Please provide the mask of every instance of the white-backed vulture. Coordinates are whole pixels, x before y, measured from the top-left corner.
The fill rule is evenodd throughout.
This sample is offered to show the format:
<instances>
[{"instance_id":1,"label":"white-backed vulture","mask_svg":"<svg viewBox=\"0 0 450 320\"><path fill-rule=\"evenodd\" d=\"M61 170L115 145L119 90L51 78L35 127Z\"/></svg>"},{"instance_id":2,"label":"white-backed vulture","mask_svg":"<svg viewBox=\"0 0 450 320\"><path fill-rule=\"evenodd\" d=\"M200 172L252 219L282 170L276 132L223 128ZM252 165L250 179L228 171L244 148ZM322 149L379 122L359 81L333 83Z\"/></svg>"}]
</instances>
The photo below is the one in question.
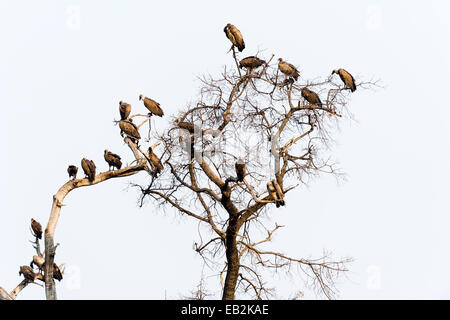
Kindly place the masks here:
<instances>
[{"instance_id":1,"label":"white-backed vulture","mask_svg":"<svg viewBox=\"0 0 450 320\"><path fill-rule=\"evenodd\" d=\"M38 239L42 239L42 228L41 224L32 218L31 219L31 227L34 234Z\"/></svg>"},{"instance_id":2,"label":"white-backed vulture","mask_svg":"<svg viewBox=\"0 0 450 320\"><path fill-rule=\"evenodd\" d=\"M239 64L239 68L245 68L248 70L256 69L257 68L261 66L265 63L265 61L254 56L250 56L241 60Z\"/></svg>"},{"instance_id":3,"label":"white-backed vulture","mask_svg":"<svg viewBox=\"0 0 450 320\"><path fill-rule=\"evenodd\" d=\"M301 96L306 100L312 105L315 105L322 106L322 103L318 95L318 94L313 91L308 89L309 88L304 87L301 91Z\"/></svg>"},{"instance_id":4,"label":"white-backed vulture","mask_svg":"<svg viewBox=\"0 0 450 320\"><path fill-rule=\"evenodd\" d=\"M275 180L274 180L267 182L267 189L270 196L275 202L277 208L285 205L284 201L281 195L282 195L282 192L276 190L279 188L279 187Z\"/></svg>"},{"instance_id":5,"label":"white-backed vulture","mask_svg":"<svg viewBox=\"0 0 450 320\"><path fill-rule=\"evenodd\" d=\"M155 175L159 174L163 169L163 165L161 161L158 157L153 151L153 149L154 148L150 147L148 149L148 159L150 162L150 164Z\"/></svg>"},{"instance_id":6,"label":"white-backed vulture","mask_svg":"<svg viewBox=\"0 0 450 320\"><path fill-rule=\"evenodd\" d=\"M45 262L45 258L41 256L35 255L34 254L32 262L30 263L30 267L34 268L32 267L35 265L37 266L39 270L42 270Z\"/></svg>"},{"instance_id":7,"label":"white-backed vulture","mask_svg":"<svg viewBox=\"0 0 450 320\"><path fill-rule=\"evenodd\" d=\"M242 183L246 174L246 165L240 157L237 162L235 164L235 169L237 177L237 181Z\"/></svg>"},{"instance_id":8,"label":"white-backed vulture","mask_svg":"<svg viewBox=\"0 0 450 320\"><path fill-rule=\"evenodd\" d=\"M69 179L73 177L73 179L76 179L77 174L78 170L78 169L79 168L74 165L69 165L67 171L69 175Z\"/></svg>"},{"instance_id":9,"label":"white-backed vulture","mask_svg":"<svg viewBox=\"0 0 450 320\"><path fill-rule=\"evenodd\" d=\"M243 51L245 47L245 43L242 36L241 32L233 25L231 24L227 24L224 29L224 31L227 37L231 42L234 46L238 48L239 52Z\"/></svg>"},{"instance_id":10,"label":"white-backed vulture","mask_svg":"<svg viewBox=\"0 0 450 320\"><path fill-rule=\"evenodd\" d=\"M277 59L279 60L278 66L281 72L287 76L292 78L296 80L297 82L299 75L299 73L295 66L282 60L282 58Z\"/></svg>"},{"instance_id":11,"label":"white-backed vulture","mask_svg":"<svg viewBox=\"0 0 450 320\"><path fill-rule=\"evenodd\" d=\"M285 204L284 198L284 194L280 186L276 180L273 180L272 183L275 188L276 193L279 200L279 204L282 206L286 205Z\"/></svg>"},{"instance_id":12,"label":"white-backed vulture","mask_svg":"<svg viewBox=\"0 0 450 320\"><path fill-rule=\"evenodd\" d=\"M111 166L114 171L114 168L121 169L122 164L120 156L109 151L110 150L105 150L104 153L104 158L106 162L107 162L109 166L109 170L111 170Z\"/></svg>"},{"instance_id":13,"label":"white-backed vulture","mask_svg":"<svg viewBox=\"0 0 450 320\"><path fill-rule=\"evenodd\" d=\"M23 275L26 280L30 282L34 282L36 274L34 273L33 269L29 266L21 266L19 271L19 275Z\"/></svg>"},{"instance_id":14,"label":"white-backed vulture","mask_svg":"<svg viewBox=\"0 0 450 320\"><path fill-rule=\"evenodd\" d=\"M152 99L149 98L142 95L142 94L139 96L139 100L143 100L144 104L145 107L149 110L152 115L156 115L157 116L162 117L164 114L163 110L160 108L160 104Z\"/></svg>"},{"instance_id":15,"label":"white-backed vulture","mask_svg":"<svg viewBox=\"0 0 450 320\"><path fill-rule=\"evenodd\" d=\"M121 118L121 120L126 120L130 114L131 110L131 105L125 102L121 101L119 103L119 110Z\"/></svg>"},{"instance_id":16,"label":"white-backed vulture","mask_svg":"<svg viewBox=\"0 0 450 320\"><path fill-rule=\"evenodd\" d=\"M341 68L342 69L334 70L332 71L332 75L334 74L338 74L341 79L346 86L353 92L357 89L356 88L355 82L353 77L350 73L345 70Z\"/></svg>"},{"instance_id":17,"label":"white-backed vulture","mask_svg":"<svg viewBox=\"0 0 450 320\"><path fill-rule=\"evenodd\" d=\"M96 167L94 162L85 158L84 157L81 161L81 165L84 172L86 176L90 182L94 181L96 172Z\"/></svg>"},{"instance_id":18,"label":"white-backed vulture","mask_svg":"<svg viewBox=\"0 0 450 320\"><path fill-rule=\"evenodd\" d=\"M128 137L132 138L132 140L136 142L137 140L141 139L138 129L131 119L127 120L122 120L119 122L119 126L121 130L121 133L122 137L124 132Z\"/></svg>"},{"instance_id":19,"label":"white-backed vulture","mask_svg":"<svg viewBox=\"0 0 450 320\"><path fill-rule=\"evenodd\" d=\"M189 131L189 133L193 134L195 130L195 125L193 123L184 121L181 121L181 119L177 119L176 123L179 128Z\"/></svg>"}]
</instances>

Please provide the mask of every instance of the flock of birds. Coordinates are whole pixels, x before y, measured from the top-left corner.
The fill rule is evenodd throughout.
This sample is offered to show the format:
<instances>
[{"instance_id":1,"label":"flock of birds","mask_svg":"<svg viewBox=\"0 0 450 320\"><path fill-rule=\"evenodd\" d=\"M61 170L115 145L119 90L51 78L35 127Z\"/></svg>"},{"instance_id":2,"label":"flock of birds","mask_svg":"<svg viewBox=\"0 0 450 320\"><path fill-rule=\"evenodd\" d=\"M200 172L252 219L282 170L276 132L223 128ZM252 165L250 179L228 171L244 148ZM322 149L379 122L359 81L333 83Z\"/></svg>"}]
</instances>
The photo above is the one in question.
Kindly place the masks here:
<instances>
[{"instance_id":1,"label":"flock of birds","mask_svg":"<svg viewBox=\"0 0 450 320\"><path fill-rule=\"evenodd\" d=\"M19 271L19 275L23 275L25 280L29 282L34 282L39 275L42 275L42 271L45 266L45 258L41 255L34 255L32 261L29 266L25 265L20 267ZM41 224L32 218L31 219L31 228L36 239L36 244L42 237L42 228ZM53 265L53 279L60 281L63 279L63 273L55 262ZM39 273L34 272L33 266L37 266Z\"/></svg>"}]
</instances>

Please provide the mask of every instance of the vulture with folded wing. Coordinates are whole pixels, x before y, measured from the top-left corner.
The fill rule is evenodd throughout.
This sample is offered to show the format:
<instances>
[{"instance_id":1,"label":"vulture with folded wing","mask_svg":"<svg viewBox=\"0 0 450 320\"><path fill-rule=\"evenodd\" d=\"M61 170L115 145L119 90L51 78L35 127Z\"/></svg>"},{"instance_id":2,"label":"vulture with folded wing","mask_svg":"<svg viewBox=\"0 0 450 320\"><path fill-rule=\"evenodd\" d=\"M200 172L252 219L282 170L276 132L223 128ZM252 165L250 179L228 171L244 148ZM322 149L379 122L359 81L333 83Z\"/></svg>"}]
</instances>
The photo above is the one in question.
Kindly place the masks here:
<instances>
[{"instance_id":1,"label":"vulture with folded wing","mask_svg":"<svg viewBox=\"0 0 450 320\"><path fill-rule=\"evenodd\" d=\"M163 110L160 108L160 104L152 99L146 97L141 94L139 97L139 100L143 100L144 104L145 107L149 110L152 115L156 115L157 116L162 117L164 114Z\"/></svg>"},{"instance_id":2,"label":"vulture with folded wing","mask_svg":"<svg viewBox=\"0 0 450 320\"><path fill-rule=\"evenodd\" d=\"M195 130L195 125L193 123L184 121L181 121L181 119L178 119L176 122L178 127L185 130L189 131L189 133L193 134Z\"/></svg>"},{"instance_id":3,"label":"vulture with folded wing","mask_svg":"<svg viewBox=\"0 0 450 320\"><path fill-rule=\"evenodd\" d=\"M123 133L124 133L134 141L137 142L137 140L141 139L138 129L131 119L127 119L129 120L122 120L119 122L119 126L121 130L121 134L123 137Z\"/></svg>"},{"instance_id":4,"label":"vulture with folded wing","mask_svg":"<svg viewBox=\"0 0 450 320\"><path fill-rule=\"evenodd\" d=\"M301 96L306 100L312 105L322 106L322 103L317 93L308 89L309 88L304 87L301 91Z\"/></svg>"},{"instance_id":5,"label":"vulture with folded wing","mask_svg":"<svg viewBox=\"0 0 450 320\"><path fill-rule=\"evenodd\" d=\"M232 24L227 24L224 29L224 31L227 37L235 47L237 47L240 52L244 51L245 45L241 32Z\"/></svg>"},{"instance_id":6,"label":"vulture with folded wing","mask_svg":"<svg viewBox=\"0 0 450 320\"><path fill-rule=\"evenodd\" d=\"M67 171L69 175L69 179L71 178L76 179L76 176L78 171L78 167L77 167L74 165L69 165Z\"/></svg>"},{"instance_id":7,"label":"vulture with folded wing","mask_svg":"<svg viewBox=\"0 0 450 320\"><path fill-rule=\"evenodd\" d=\"M246 165L240 157L237 162L235 164L235 169L237 177L237 181L242 183L246 174Z\"/></svg>"},{"instance_id":8,"label":"vulture with folded wing","mask_svg":"<svg viewBox=\"0 0 450 320\"><path fill-rule=\"evenodd\" d=\"M81 161L81 165L86 177L87 177L90 182L93 182L95 178L96 171L96 167L94 162L85 158L84 157Z\"/></svg>"},{"instance_id":9,"label":"vulture with folded wing","mask_svg":"<svg viewBox=\"0 0 450 320\"><path fill-rule=\"evenodd\" d=\"M299 73L295 66L291 64L284 61L283 60L282 58L277 59L279 60L278 66L280 71L287 76L292 78L298 81Z\"/></svg>"},{"instance_id":10,"label":"vulture with folded wing","mask_svg":"<svg viewBox=\"0 0 450 320\"><path fill-rule=\"evenodd\" d=\"M41 224L32 218L31 219L31 227L34 234L38 239L41 239L42 237L42 228Z\"/></svg>"},{"instance_id":11,"label":"vulture with folded wing","mask_svg":"<svg viewBox=\"0 0 450 320\"><path fill-rule=\"evenodd\" d=\"M21 266L19 271L19 275L22 275L22 273L24 277L27 281L32 282L36 279L35 278L36 275L33 270L30 266Z\"/></svg>"},{"instance_id":12,"label":"vulture with folded wing","mask_svg":"<svg viewBox=\"0 0 450 320\"><path fill-rule=\"evenodd\" d=\"M245 68L250 71L250 70L255 69L261 66L265 63L265 61L254 56L250 56L241 60L239 64L239 68Z\"/></svg>"},{"instance_id":13,"label":"vulture with folded wing","mask_svg":"<svg viewBox=\"0 0 450 320\"><path fill-rule=\"evenodd\" d=\"M160 173L163 169L163 165L161 161L158 157L153 151L153 149L154 148L150 147L148 149L148 159L152 168L153 172L154 172L155 176Z\"/></svg>"},{"instance_id":14,"label":"vulture with folded wing","mask_svg":"<svg viewBox=\"0 0 450 320\"><path fill-rule=\"evenodd\" d=\"M53 266L53 278L59 281L60 281L64 278L63 277L62 273L60 269L56 263L54 263Z\"/></svg>"},{"instance_id":15,"label":"vulture with folded wing","mask_svg":"<svg viewBox=\"0 0 450 320\"><path fill-rule=\"evenodd\" d=\"M119 110L121 118L121 120L126 120L130 114L131 110L131 105L125 102L121 101L119 103Z\"/></svg>"},{"instance_id":16,"label":"vulture with folded wing","mask_svg":"<svg viewBox=\"0 0 450 320\"><path fill-rule=\"evenodd\" d=\"M108 150L105 150L104 153L104 158L106 162L107 162L109 166L109 170L111 170L111 166L114 171L114 168L120 169L122 165L121 158L119 155L113 153Z\"/></svg>"},{"instance_id":17,"label":"vulture with folded wing","mask_svg":"<svg viewBox=\"0 0 450 320\"><path fill-rule=\"evenodd\" d=\"M345 70L341 68L342 69L334 70L332 71L332 75L334 74L338 74L340 78L343 82L351 91L352 92L354 92L356 89L355 81L353 77L350 73Z\"/></svg>"},{"instance_id":18,"label":"vulture with folded wing","mask_svg":"<svg viewBox=\"0 0 450 320\"><path fill-rule=\"evenodd\" d=\"M286 205L285 204L284 198L284 194L280 186L276 180L273 180L272 183L275 189L277 196L277 197L279 200L279 204L282 206Z\"/></svg>"}]
</instances>

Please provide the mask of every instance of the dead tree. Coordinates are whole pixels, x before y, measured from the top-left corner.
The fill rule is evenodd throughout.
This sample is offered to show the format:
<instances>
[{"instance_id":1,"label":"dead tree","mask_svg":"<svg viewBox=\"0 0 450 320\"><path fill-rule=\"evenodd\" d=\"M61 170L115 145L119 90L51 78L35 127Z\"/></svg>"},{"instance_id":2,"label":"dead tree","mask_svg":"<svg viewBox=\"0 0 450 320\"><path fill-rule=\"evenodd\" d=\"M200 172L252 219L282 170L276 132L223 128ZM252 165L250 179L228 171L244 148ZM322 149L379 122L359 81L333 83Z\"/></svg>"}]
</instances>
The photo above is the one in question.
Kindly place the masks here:
<instances>
[{"instance_id":1,"label":"dead tree","mask_svg":"<svg viewBox=\"0 0 450 320\"><path fill-rule=\"evenodd\" d=\"M352 116L346 107L351 93L338 79L331 76L310 81L300 78L297 82L281 73L273 56L257 69L240 70L236 53L233 48L233 68L225 67L219 78L210 76L201 78L201 87L198 101L181 112L166 131L157 137L165 149L162 160L166 169L157 177L153 176L148 185L136 186L142 191L141 206L147 197L162 206L171 206L181 213L198 220L203 227L200 244L195 243L195 249L204 259L205 263L216 266L221 279L224 274L222 298L227 300L236 298L236 292L251 293L250 297L260 299L269 298L271 293L262 276L262 269L285 269L294 264L298 265L311 281L312 286L329 298L334 297L336 290L334 283L336 276L347 270L346 265L351 259L334 260L327 254L318 259L295 258L279 252L263 249L282 226L276 224L269 227L264 219L268 215L275 215L275 198L267 191L266 184L272 181L283 198L286 193L286 205L289 209L289 194L322 173L341 174L327 154L341 118ZM302 97L302 89L306 87L320 95L322 103L313 105ZM246 163L246 175L242 182L236 177L235 164L240 158ZM358 87L369 87L373 83L357 83ZM222 264L218 259L221 253L226 257ZM283 202L278 199L277 206Z\"/></svg>"},{"instance_id":2,"label":"dead tree","mask_svg":"<svg viewBox=\"0 0 450 320\"><path fill-rule=\"evenodd\" d=\"M44 262L33 266L38 268L33 279L24 279L10 294L0 286L0 300L11 300L15 299L22 289L31 283L36 283L36 279L44 284L46 297L49 300L56 300L57 297L54 279L54 269L56 265L54 262L57 245L54 240L57 224L61 214L61 210L65 197L72 191L79 188L92 186L114 178L121 178L131 176L142 171L152 172L148 163L146 154L137 143L135 140L125 135L124 141L131 150L134 159L130 165L118 170L101 172L96 175L91 182L88 178L76 179L71 179L62 186L53 197L53 202L48 222L45 230L44 237L45 249L42 254L40 250L39 239L36 237L33 243L37 254L33 260L43 261ZM144 117L145 119L138 127L138 128L148 121L148 115L137 114L130 117Z\"/></svg>"}]
</instances>

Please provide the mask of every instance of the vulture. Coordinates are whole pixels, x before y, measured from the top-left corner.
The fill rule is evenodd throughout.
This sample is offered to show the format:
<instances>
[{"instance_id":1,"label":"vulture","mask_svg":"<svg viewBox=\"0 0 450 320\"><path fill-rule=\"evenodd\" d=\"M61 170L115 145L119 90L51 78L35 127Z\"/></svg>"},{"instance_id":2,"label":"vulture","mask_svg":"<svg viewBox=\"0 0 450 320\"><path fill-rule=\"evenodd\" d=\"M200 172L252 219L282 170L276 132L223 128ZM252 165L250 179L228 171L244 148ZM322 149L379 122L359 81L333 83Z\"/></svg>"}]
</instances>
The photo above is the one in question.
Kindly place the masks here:
<instances>
[{"instance_id":1,"label":"vulture","mask_svg":"<svg viewBox=\"0 0 450 320\"><path fill-rule=\"evenodd\" d=\"M155 175L159 174L163 169L163 166L160 160L154 152L152 147L149 147L148 150L148 159L150 162L150 164Z\"/></svg>"},{"instance_id":2,"label":"vulture","mask_svg":"<svg viewBox=\"0 0 450 320\"><path fill-rule=\"evenodd\" d=\"M77 167L74 165L69 165L67 171L69 175L69 180L72 176L74 180L75 178L76 180L77 171L78 173L78 167Z\"/></svg>"},{"instance_id":3,"label":"vulture","mask_svg":"<svg viewBox=\"0 0 450 320\"><path fill-rule=\"evenodd\" d=\"M53 266L53 278L59 281L60 281L64 278L63 277L62 273L60 269L56 263L54 263Z\"/></svg>"},{"instance_id":4,"label":"vulture","mask_svg":"<svg viewBox=\"0 0 450 320\"><path fill-rule=\"evenodd\" d=\"M131 105L125 102L121 101L119 103L119 110L121 118L121 120L126 120L128 117L131 111Z\"/></svg>"},{"instance_id":5,"label":"vulture","mask_svg":"<svg viewBox=\"0 0 450 320\"><path fill-rule=\"evenodd\" d=\"M274 180L267 182L267 189L271 198L274 200L277 208L285 205L284 201L281 195L282 195L282 191L280 194L281 189L278 184L275 180Z\"/></svg>"},{"instance_id":6,"label":"vulture","mask_svg":"<svg viewBox=\"0 0 450 320\"><path fill-rule=\"evenodd\" d=\"M239 52L243 51L245 47L245 44L241 33L235 26L231 24L227 24L224 29L224 31L227 37L231 42L234 46L238 48Z\"/></svg>"},{"instance_id":7,"label":"vulture","mask_svg":"<svg viewBox=\"0 0 450 320\"><path fill-rule=\"evenodd\" d=\"M85 174L88 178L90 182L94 181L96 172L96 167L93 161L85 158L83 158L81 162L81 165L83 170Z\"/></svg>"},{"instance_id":8,"label":"vulture","mask_svg":"<svg viewBox=\"0 0 450 320\"><path fill-rule=\"evenodd\" d=\"M284 198L284 194L280 186L276 180L273 180L272 183L275 188L275 190L277 194L278 199L280 199L279 203L280 203L281 206L284 206L285 204Z\"/></svg>"},{"instance_id":9,"label":"vulture","mask_svg":"<svg viewBox=\"0 0 450 320\"><path fill-rule=\"evenodd\" d=\"M240 157L237 162L235 164L235 169L237 177L237 181L242 183L246 174L246 165Z\"/></svg>"},{"instance_id":10,"label":"vulture","mask_svg":"<svg viewBox=\"0 0 450 320\"><path fill-rule=\"evenodd\" d=\"M44 257L36 255L33 256L33 260L30 264L30 267L34 268L32 267L35 265L37 266L39 270L42 270L44 265L45 261Z\"/></svg>"},{"instance_id":11,"label":"vulture","mask_svg":"<svg viewBox=\"0 0 450 320\"><path fill-rule=\"evenodd\" d=\"M341 68L342 69L334 70L332 71L332 75L334 74L338 74L341 79L348 88L353 92L357 89L356 88L355 82L353 77L350 73L345 70Z\"/></svg>"},{"instance_id":12,"label":"vulture","mask_svg":"<svg viewBox=\"0 0 450 320\"><path fill-rule=\"evenodd\" d=\"M157 102L149 98L145 97L141 94L139 97L139 100L143 100L144 104L145 107L149 110L152 115L156 115L157 116L162 117L164 114L163 110L160 108L160 104Z\"/></svg>"},{"instance_id":13,"label":"vulture","mask_svg":"<svg viewBox=\"0 0 450 320\"><path fill-rule=\"evenodd\" d=\"M282 58L277 59L279 60L278 66L281 72L285 74L287 76L292 78L296 80L298 80L299 74L298 70L293 65L282 60Z\"/></svg>"},{"instance_id":14,"label":"vulture","mask_svg":"<svg viewBox=\"0 0 450 320\"><path fill-rule=\"evenodd\" d=\"M122 120L119 122L119 126L121 130L121 133L122 137L124 132L128 137L132 138L135 142L140 139L141 139L138 129L131 119L127 120Z\"/></svg>"},{"instance_id":15,"label":"vulture","mask_svg":"<svg viewBox=\"0 0 450 320\"><path fill-rule=\"evenodd\" d=\"M181 121L181 119L179 119L176 121L179 128L189 131L192 135L194 133L195 129L195 128L194 124L189 122Z\"/></svg>"},{"instance_id":16,"label":"vulture","mask_svg":"<svg viewBox=\"0 0 450 320\"><path fill-rule=\"evenodd\" d=\"M25 279L30 282L33 282L36 276L33 270L30 266L21 266L19 271L19 275L21 275L23 274Z\"/></svg>"},{"instance_id":17,"label":"vulture","mask_svg":"<svg viewBox=\"0 0 450 320\"><path fill-rule=\"evenodd\" d=\"M265 61L254 56L250 56L241 60L239 64L239 68L247 68L247 70L250 70L255 69L261 66L265 63Z\"/></svg>"},{"instance_id":18,"label":"vulture","mask_svg":"<svg viewBox=\"0 0 450 320\"><path fill-rule=\"evenodd\" d=\"M312 105L315 105L322 106L322 103L317 93L308 89L309 88L304 87L301 91L301 96L306 100Z\"/></svg>"},{"instance_id":19,"label":"vulture","mask_svg":"<svg viewBox=\"0 0 450 320\"><path fill-rule=\"evenodd\" d=\"M106 162L107 162L109 166L109 170L111 170L111 166L114 171L114 168L120 169L122 165L121 158L121 157L116 154L113 153L108 150L105 150L104 153L104 158Z\"/></svg>"},{"instance_id":20,"label":"vulture","mask_svg":"<svg viewBox=\"0 0 450 320\"><path fill-rule=\"evenodd\" d=\"M42 239L42 228L41 224L32 218L31 219L31 227L35 236L39 239Z\"/></svg>"}]
</instances>

